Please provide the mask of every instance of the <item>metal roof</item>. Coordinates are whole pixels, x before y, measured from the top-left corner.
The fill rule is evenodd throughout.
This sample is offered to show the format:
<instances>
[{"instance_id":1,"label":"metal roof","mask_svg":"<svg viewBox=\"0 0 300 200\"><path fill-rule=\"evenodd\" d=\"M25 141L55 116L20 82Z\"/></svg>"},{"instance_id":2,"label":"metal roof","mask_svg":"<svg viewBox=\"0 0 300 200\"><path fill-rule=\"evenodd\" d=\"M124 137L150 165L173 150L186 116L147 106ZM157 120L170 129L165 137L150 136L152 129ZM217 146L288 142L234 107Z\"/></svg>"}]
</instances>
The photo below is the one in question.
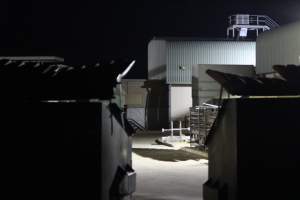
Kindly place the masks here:
<instances>
[{"instance_id":1,"label":"metal roof","mask_svg":"<svg viewBox=\"0 0 300 200\"><path fill-rule=\"evenodd\" d=\"M170 36L162 37L157 37L155 36L151 39L153 40L157 40L174 41L232 41L239 42L252 41L252 42L256 40L251 38L246 38L238 40L233 38L212 38L196 37L174 37Z\"/></svg>"}]
</instances>

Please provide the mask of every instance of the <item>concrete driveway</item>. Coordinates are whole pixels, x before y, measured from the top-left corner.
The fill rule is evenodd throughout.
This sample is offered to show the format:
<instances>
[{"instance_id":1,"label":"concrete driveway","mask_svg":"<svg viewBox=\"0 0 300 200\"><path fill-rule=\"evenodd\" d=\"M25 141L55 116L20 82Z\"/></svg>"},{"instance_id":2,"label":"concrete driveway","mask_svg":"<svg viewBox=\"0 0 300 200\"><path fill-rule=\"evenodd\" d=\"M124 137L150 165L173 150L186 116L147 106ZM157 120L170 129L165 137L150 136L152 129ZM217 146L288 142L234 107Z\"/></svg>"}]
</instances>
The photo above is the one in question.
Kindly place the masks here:
<instances>
[{"instance_id":1,"label":"concrete driveway","mask_svg":"<svg viewBox=\"0 0 300 200\"><path fill-rule=\"evenodd\" d=\"M159 133L141 133L133 137L133 153L132 157L133 163L133 167L137 173L137 186L136 191L133 196L135 200L202 200L202 184L207 180L208 174L208 162L206 158L199 155L187 152L174 147L156 144L155 140L162 135Z\"/></svg>"}]
</instances>

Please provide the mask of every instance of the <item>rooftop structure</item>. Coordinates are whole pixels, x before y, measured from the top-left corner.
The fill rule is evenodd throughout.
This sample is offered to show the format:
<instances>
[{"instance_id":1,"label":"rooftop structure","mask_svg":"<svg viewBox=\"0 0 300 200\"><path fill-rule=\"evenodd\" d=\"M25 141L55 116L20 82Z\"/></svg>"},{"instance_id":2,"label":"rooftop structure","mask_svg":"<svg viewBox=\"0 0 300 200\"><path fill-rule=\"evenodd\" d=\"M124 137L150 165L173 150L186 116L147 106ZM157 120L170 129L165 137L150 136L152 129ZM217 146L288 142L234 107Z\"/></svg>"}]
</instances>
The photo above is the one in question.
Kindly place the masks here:
<instances>
[{"instance_id":1,"label":"rooftop structure","mask_svg":"<svg viewBox=\"0 0 300 200\"><path fill-rule=\"evenodd\" d=\"M262 32L267 31L272 29L275 28L279 27L279 24L269 17L265 15L259 15L239 14L235 14L237 15L233 15L229 16L229 26L227 29L227 37L230 37L235 38L236 36L241 37L247 37L248 33L248 31L255 31L257 37L260 32ZM236 35L236 32L240 33L238 34L240 35Z\"/></svg>"}]
</instances>

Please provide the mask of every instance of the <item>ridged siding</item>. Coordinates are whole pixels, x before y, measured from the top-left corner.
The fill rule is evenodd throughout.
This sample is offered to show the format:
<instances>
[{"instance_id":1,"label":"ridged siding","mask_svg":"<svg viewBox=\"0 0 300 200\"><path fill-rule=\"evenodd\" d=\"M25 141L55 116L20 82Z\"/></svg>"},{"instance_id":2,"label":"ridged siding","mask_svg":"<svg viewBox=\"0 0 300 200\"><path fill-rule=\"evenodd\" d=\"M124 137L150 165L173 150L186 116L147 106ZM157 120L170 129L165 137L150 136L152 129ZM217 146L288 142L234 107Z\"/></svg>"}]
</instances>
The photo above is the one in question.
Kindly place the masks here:
<instances>
[{"instance_id":1,"label":"ridged siding","mask_svg":"<svg viewBox=\"0 0 300 200\"><path fill-rule=\"evenodd\" d=\"M272 31L270 31L260 34L257 40L257 73L267 73L273 71L272 66L280 64L283 65L291 64L300 65L300 22L296 23L290 24L279 28Z\"/></svg>"},{"instance_id":2,"label":"ridged siding","mask_svg":"<svg viewBox=\"0 0 300 200\"><path fill-rule=\"evenodd\" d=\"M255 42L227 41L167 41L166 47L167 83L170 84L192 84L192 66L196 64L209 64L232 65L256 65L256 46ZM184 70L180 69L180 66L184 66Z\"/></svg>"},{"instance_id":3,"label":"ridged siding","mask_svg":"<svg viewBox=\"0 0 300 200\"><path fill-rule=\"evenodd\" d=\"M164 79L166 76L166 41L164 40L151 40L148 45L148 79Z\"/></svg>"}]
</instances>

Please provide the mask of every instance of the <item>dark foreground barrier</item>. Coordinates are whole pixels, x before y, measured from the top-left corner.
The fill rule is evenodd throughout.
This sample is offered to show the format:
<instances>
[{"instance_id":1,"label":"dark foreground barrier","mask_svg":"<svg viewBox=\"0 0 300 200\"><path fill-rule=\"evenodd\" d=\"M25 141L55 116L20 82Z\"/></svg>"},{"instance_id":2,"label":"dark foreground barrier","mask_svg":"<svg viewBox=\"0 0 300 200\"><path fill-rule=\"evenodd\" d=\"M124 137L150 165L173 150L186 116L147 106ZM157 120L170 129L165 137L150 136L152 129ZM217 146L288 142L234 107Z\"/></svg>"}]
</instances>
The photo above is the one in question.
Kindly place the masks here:
<instances>
[{"instance_id":1,"label":"dark foreground barrier","mask_svg":"<svg viewBox=\"0 0 300 200\"><path fill-rule=\"evenodd\" d=\"M278 98L256 99L229 99L225 101L213 126L207 141L209 162L209 179L203 186L205 200L220 199L236 200L269 199L288 199L299 198L298 185L300 178L300 159L299 155L300 147L300 125L299 121L300 107L300 97L296 98Z\"/></svg>"},{"instance_id":2,"label":"dark foreground barrier","mask_svg":"<svg viewBox=\"0 0 300 200\"><path fill-rule=\"evenodd\" d=\"M298 78L300 74L299 66L274 66L274 69L283 77L279 79L271 78L249 78L213 71L207 72L216 80L228 91L232 94L247 96L255 95L260 97L228 99L224 100L222 106L207 138L206 143L208 147L209 167L209 173L208 180L203 186L203 196L204 200L237 200L270 199L274 200L285 199L298 199L300 196L298 187L300 178L300 159L299 155L300 149L300 125L299 121L300 111L300 82Z\"/></svg>"},{"instance_id":3,"label":"dark foreground barrier","mask_svg":"<svg viewBox=\"0 0 300 200\"><path fill-rule=\"evenodd\" d=\"M62 66L63 69L58 69L59 64L40 63L8 61L3 59L0 63L0 71L2 94L0 102L0 126L2 149L3 156L1 158L2 174L1 179L4 184L2 188L3 195L10 199L31 199L35 200L48 199L122 200L130 198L135 189L135 173L131 166L131 133L126 124L123 112L118 105L110 102L114 95L113 91L116 84L116 75L120 70L108 72L113 69L102 70L91 67L89 72L84 69L77 69L73 72L68 71L68 67ZM55 74L56 69L64 71ZM101 73L106 72L106 76ZM76 87L80 85L84 87Z\"/></svg>"}]
</instances>

